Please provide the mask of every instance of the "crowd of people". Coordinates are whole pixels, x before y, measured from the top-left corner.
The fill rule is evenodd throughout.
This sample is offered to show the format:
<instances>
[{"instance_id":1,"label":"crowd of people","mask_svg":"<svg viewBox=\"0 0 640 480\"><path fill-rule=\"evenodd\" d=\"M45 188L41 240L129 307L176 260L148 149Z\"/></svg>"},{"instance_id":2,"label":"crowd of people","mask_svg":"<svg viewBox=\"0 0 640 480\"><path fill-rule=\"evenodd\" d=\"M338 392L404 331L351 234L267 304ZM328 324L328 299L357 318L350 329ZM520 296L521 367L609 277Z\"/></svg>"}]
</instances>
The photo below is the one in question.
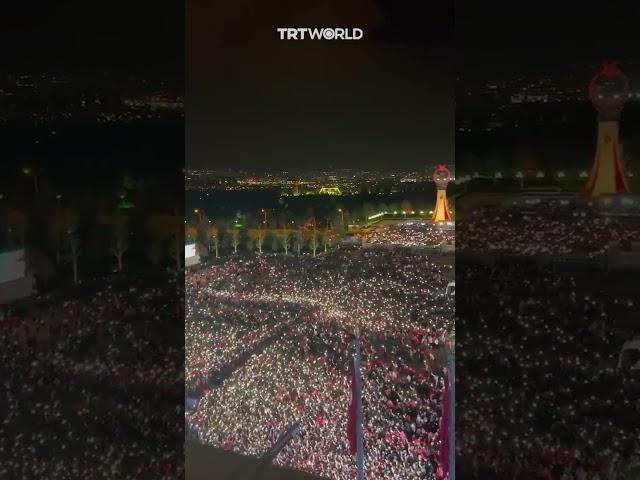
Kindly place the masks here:
<instances>
[{"instance_id":1,"label":"crowd of people","mask_svg":"<svg viewBox=\"0 0 640 480\"><path fill-rule=\"evenodd\" d=\"M446 368L443 352L445 339L453 332L453 299L445 292L453 267L432 263L427 256L404 249L385 250L354 248L340 248L318 256L260 256L232 258L186 274L186 324L185 333L187 394L199 402L185 413L188 433L202 442L244 454L264 455L286 429L297 423L302 431L274 461L278 463L337 480L354 478L355 459L349 452L347 433L347 412L350 404L354 330L358 326L362 357L365 470L370 479L433 479L443 476L439 458L439 433Z\"/></svg>"},{"instance_id":2,"label":"crowd of people","mask_svg":"<svg viewBox=\"0 0 640 480\"><path fill-rule=\"evenodd\" d=\"M425 221L407 221L402 223L394 225L372 226L366 233L362 235L362 240L364 244L406 247L421 248L437 247L443 244L451 244L455 239L455 232L452 230L445 230Z\"/></svg>"},{"instance_id":3,"label":"crowd of people","mask_svg":"<svg viewBox=\"0 0 640 480\"><path fill-rule=\"evenodd\" d=\"M562 204L557 201L549 201L540 206L526 208L522 206L507 207L495 206L479 209L465 219L457 221L458 243L457 248L462 250L489 251L530 256L580 254L592 257L597 257L605 253L612 245L617 248L628 249L633 241L637 241L640 228L640 217L608 215L587 204Z\"/></svg>"},{"instance_id":4,"label":"crowd of people","mask_svg":"<svg viewBox=\"0 0 640 480\"><path fill-rule=\"evenodd\" d=\"M477 217L462 223L458 233L458 246L479 252L495 251L516 254L487 261L476 259L457 264L457 297L456 308L457 352L456 429L458 457L457 473L465 478L486 479L621 480L637 478L640 466L640 384L638 372L617 368L622 344L637 334L638 294L636 273L593 270L589 258L599 254L610 241L632 241L637 219L589 214L584 210L568 210L554 215L545 204L533 209L492 208L488 218ZM548 253L582 253L587 268L540 264L535 257Z\"/></svg>"},{"instance_id":5,"label":"crowd of people","mask_svg":"<svg viewBox=\"0 0 640 480\"><path fill-rule=\"evenodd\" d=\"M3 421L0 427L0 478L15 480L35 478L59 479L80 478L98 480L111 478L134 479L174 479L183 473L182 446L184 435L182 397L184 377L182 368L184 351L175 345L175 337L182 335L182 276L161 273L152 279L131 276L114 282L111 278L96 281L59 298L34 298L2 310L0 322L5 343L0 364L3 392L0 398Z\"/></svg>"}]
</instances>

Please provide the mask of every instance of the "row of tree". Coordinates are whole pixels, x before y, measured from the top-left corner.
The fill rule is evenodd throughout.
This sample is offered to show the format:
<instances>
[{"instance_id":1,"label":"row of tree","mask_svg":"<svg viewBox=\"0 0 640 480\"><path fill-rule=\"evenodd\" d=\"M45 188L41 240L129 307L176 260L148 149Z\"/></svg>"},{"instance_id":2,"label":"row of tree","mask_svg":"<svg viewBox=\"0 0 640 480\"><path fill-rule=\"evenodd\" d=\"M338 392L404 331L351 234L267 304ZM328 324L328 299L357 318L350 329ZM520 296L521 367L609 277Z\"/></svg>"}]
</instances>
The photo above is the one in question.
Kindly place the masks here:
<instances>
[{"instance_id":1,"label":"row of tree","mask_svg":"<svg viewBox=\"0 0 640 480\"><path fill-rule=\"evenodd\" d=\"M27 254L27 266L31 273L47 282L62 274L66 270L70 270L74 284L79 281L79 272L81 263L92 273L121 272L125 270L129 261L135 268L145 263L159 266L164 264L179 269L183 268L184 248L184 215L177 211L170 213L157 212L145 217L134 211L121 210L116 208L94 211L89 215L71 207L51 206L36 204L23 210L6 205L0 209L0 227L5 234L0 240L0 251L24 248Z\"/></svg>"},{"instance_id":2,"label":"row of tree","mask_svg":"<svg viewBox=\"0 0 640 480\"><path fill-rule=\"evenodd\" d=\"M218 259L223 253L236 254L241 251L247 251L261 254L267 252L288 254L293 251L299 255L304 251L308 251L314 256L321 251L327 251L342 232L329 227L321 228L311 225L303 225L296 228L247 228L236 225L229 226L222 223L199 222L199 223L186 223L186 238L187 242L196 244L200 255Z\"/></svg>"}]
</instances>

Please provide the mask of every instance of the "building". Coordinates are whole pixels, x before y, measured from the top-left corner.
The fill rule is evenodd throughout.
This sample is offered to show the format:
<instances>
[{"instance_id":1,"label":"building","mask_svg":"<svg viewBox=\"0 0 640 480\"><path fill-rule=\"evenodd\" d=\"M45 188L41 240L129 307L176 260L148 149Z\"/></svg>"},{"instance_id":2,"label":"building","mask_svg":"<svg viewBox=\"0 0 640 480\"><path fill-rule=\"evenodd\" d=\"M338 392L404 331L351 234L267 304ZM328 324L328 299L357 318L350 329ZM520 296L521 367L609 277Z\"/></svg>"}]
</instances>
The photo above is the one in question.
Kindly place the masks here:
<instances>
[{"instance_id":1,"label":"building","mask_svg":"<svg viewBox=\"0 0 640 480\"><path fill-rule=\"evenodd\" d=\"M598 112L598 128L596 150L590 174L582 190L583 196L594 197L610 194L622 194L630 192L627 179L627 174L624 169L622 148L619 137L619 126L621 111L629 96L629 87L627 78L622 74L615 63L604 63L602 69L592 79L589 86L589 97Z\"/></svg>"},{"instance_id":2,"label":"building","mask_svg":"<svg viewBox=\"0 0 640 480\"><path fill-rule=\"evenodd\" d=\"M432 179L436 186L436 200L431 219L432 223L447 222L452 220L449 209L446 190L448 184L451 179L451 174L445 165L442 164L437 166L432 175Z\"/></svg>"}]
</instances>

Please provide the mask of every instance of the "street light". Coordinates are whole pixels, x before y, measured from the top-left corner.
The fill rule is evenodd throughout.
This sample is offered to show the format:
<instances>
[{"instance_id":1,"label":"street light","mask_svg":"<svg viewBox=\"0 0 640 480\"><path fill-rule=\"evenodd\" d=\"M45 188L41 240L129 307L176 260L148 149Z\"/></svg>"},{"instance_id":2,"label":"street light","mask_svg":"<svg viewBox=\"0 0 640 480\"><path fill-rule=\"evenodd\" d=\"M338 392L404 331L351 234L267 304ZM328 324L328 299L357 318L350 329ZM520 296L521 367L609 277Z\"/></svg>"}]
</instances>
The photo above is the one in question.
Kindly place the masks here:
<instances>
[{"instance_id":1,"label":"street light","mask_svg":"<svg viewBox=\"0 0 640 480\"><path fill-rule=\"evenodd\" d=\"M39 192L38 179L36 174L35 174L33 169L29 167L24 167L22 171L22 173L26 176L32 176L34 185L34 190L36 198L39 196Z\"/></svg>"}]
</instances>

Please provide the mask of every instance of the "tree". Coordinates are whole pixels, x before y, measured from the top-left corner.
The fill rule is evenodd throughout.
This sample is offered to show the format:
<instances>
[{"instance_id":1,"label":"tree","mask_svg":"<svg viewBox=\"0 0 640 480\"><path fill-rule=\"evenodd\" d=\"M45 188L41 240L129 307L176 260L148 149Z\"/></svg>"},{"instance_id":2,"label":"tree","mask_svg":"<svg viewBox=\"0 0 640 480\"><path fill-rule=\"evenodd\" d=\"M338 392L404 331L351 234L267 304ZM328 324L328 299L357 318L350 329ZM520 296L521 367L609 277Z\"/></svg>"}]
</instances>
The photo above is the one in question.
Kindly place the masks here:
<instances>
[{"instance_id":1,"label":"tree","mask_svg":"<svg viewBox=\"0 0 640 480\"><path fill-rule=\"evenodd\" d=\"M315 226L314 226L310 243L313 257L317 256L316 255L318 244L318 235Z\"/></svg>"},{"instance_id":2,"label":"tree","mask_svg":"<svg viewBox=\"0 0 640 480\"><path fill-rule=\"evenodd\" d=\"M124 256L129 247L129 240L128 217L121 212L117 212L108 220L113 230L112 237L111 254L115 257L117 264L117 272L123 272L123 264Z\"/></svg>"},{"instance_id":3,"label":"tree","mask_svg":"<svg viewBox=\"0 0 640 480\"><path fill-rule=\"evenodd\" d=\"M67 227L65 224L63 212L59 210L57 210L54 215L51 216L49 225L52 237L54 242L55 248L55 253L56 263L58 266L61 262L61 256L62 242L63 236L67 229Z\"/></svg>"},{"instance_id":4,"label":"tree","mask_svg":"<svg viewBox=\"0 0 640 480\"><path fill-rule=\"evenodd\" d=\"M237 255L238 248L240 241L240 233L238 228L232 227L231 238L231 242L233 249L233 253Z\"/></svg>"},{"instance_id":5,"label":"tree","mask_svg":"<svg viewBox=\"0 0 640 480\"><path fill-rule=\"evenodd\" d=\"M405 212L409 213L414 210L414 209L411 202L408 200L403 200L401 204L401 208L403 212Z\"/></svg>"},{"instance_id":6,"label":"tree","mask_svg":"<svg viewBox=\"0 0 640 480\"><path fill-rule=\"evenodd\" d=\"M501 172L508 167L506 159L502 152L495 151L487 154L484 158L485 174L491 177L494 177L496 172Z\"/></svg>"},{"instance_id":7,"label":"tree","mask_svg":"<svg viewBox=\"0 0 640 480\"><path fill-rule=\"evenodd\" d=\"M176 269L179 270L182 268L184 256L184 246L185 230L184 215L179 215L177 211L172 214L157 214L152 216L151 220L153 235L155 240L163 244L169 240L169 253L171 258L175 261Z\"/></svg>"},{"instance_id":8,"label":"tree","mask_svg":"<svg viewBox=\"0 0 640 480\"><path fill-rule=\"evenodd\" d=\"M197 241L198 233L198 225L194 224L188 221L185 225L185 231L186 237L188 241L194 243Z\"/></svg>"},{"instance_id":9,"label":"tree","mask_svg":"<svg viewBox=\"0 0 640 480\"><path fill-rule=\"evenodd\" d=\"M331 246L332 236L332 231L328 229L323 232L322 237L322 241L323 247L325 254L328 250L328 247Z\"/></svg>"},{"instance_id":10,"label":"tree","mask_svg":"<svg viewBox=\"0 0 640 480\"><path fill-rule=\"evenodd\" d=\"M41 250L36 248L27 249L27 258L28 256L27 265L29 266L29 270L35 275L44 287L46 289L50 281L54 276L55 272L53 264L49 256Z\"/></svg>"},{"instance_id":11,"label":"tree","mask_svg":"<svg viewBox=\"0 0 640 480\"><path fill-rule=\"evenodd\" d=\"M171 242L173 245L170 249L170 253L176 264L176 270L181 270L184 258L184 238L183 215L178 215L176 212L174 215L168 216L168 220L171 234Z\"/></svg>"},{"instance_id":12,"label":"tree","mask_svg":"<svg viewBox=\"0 0 640 480\"><path fill-rule=\"evenodd\" d=\"M540 166L535 154L533 150L529 147L524 145L516 148L513 153L513 159L515 167L521 172L525 175L528 173L536 172L540 170Z\"/></svg>"},{"instance_id":13,"label":"tree","mask_svg":"<svg viewBox=\"0 0 640 480\"><path fill-rule=\"evenodd\" d=\"M26 212L18 210L10 210L7 214L7 229L9 244L14 245L14 239L17 239L17 243L22 249L25 246L27 233L29 229L29 218Z\"/></svg>"},{"instance_id":14,"label":"tree","mask_svg":"<svg viewBox=\"0 0 640 480\"><path fill-rule=\"evenodd\" d=\"M258 228L256 231L254 241L259 254L262 254L262 250L265 236L265 232L263 228Z\"/></svg>"},{"instance_id":15,"label":"tree","mask_svg":"<svg viewBox=\"0 0 640 480\"><path fill-rule=\"evenodd\" d=\"M365 218L367 218L372 215L376 213L374 205L370 202L365 202L362 206L362 213Z\"/></svg>"},{"instance_id":16,"label":"tree","mask_svg":"<svg viewBox=\"0 0 640 480\"><path fill-rule=\"evenodd\" d=\"M75 231L70 229L67 232L70 250L70 257L72 262L73 274L73 281L75 285L78 281L78 259L81 253L78 235Z\"/></svg>"},{"instance_id":17,"label":"tree","mask_svg":"<svg viewBox=\"0 0 640 480\"><path fill-rule=\"evenodd\" d=\"M271 243L271 248L274 253L276 253L279 249L280 243L280 239L275 233L271 232L270 231L269 238L269 239Z\"/></svg>"},{"instance_id":18,"label":"tree","mask_svg":"<svg viewBox=\"0 0 640 480\"><path fill-rule=\"evenodd\" d=\"M297 254L300 255L301 253L302 248L304 240L303 228L301 226L297 231L296 235L295 246Z\"/></svg>"},{"instance_id":19,"label":"tree","mask_svg":"<svg viewBox=\"0 0 640 480\"><path fill-rule=\"evenodd\" d=\"M218 228L214 225L209 225L207 229L207 234L209 249L209 257L211 254L212 247L213 248L216 260L219 256L219 235Z\"/></svg>"},{"instance_id":20,"label":"tree","mask_svg":"<svg viewBox=\"0 0 640 480\"><path fill-rule=\"evenodd\" d=\"M288 229L285 228L282 237L282 245L284 252L285 255L287 255L291 244L291 235Z\"/></svg>"}]
</instances>

